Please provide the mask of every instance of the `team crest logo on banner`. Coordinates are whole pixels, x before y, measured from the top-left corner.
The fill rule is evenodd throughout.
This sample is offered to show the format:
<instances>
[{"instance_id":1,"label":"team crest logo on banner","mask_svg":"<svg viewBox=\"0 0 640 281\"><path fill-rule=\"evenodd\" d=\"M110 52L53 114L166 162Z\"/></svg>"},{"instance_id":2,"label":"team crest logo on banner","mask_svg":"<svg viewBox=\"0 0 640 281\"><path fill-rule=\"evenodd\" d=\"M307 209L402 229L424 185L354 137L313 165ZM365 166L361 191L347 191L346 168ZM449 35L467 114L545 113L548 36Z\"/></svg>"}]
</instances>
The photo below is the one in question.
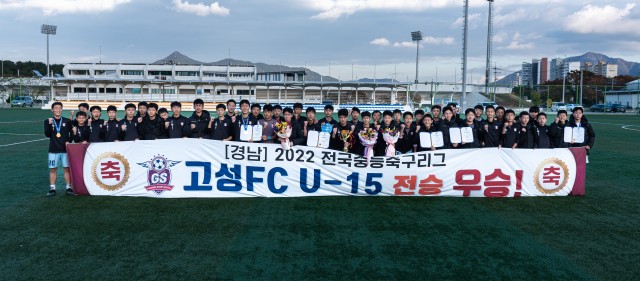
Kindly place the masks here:
<instances>
[{"instance_id":1,"label":"team crest logo on banner","mask_svg":"<svg viewBox=\"0 0 640 281\"><path fill-rule=\"evenodd\" d=\"M543 161L537 168L534 177L534 183L538 191L539 191L545 194L553 194L561 190L566 186L569 179L569 170L564 162L557 158L550 158Z\"/></svg>"},{"instance_id":2,"label":"team crest logo on banner","mask_svg":"<svg viewBox=\"0 0 640 281\"><path fill-rule=\"evenodd\" d=\"M117 153L109 152L100 155L93 161L91 173L92 173L92 178L96 185L105 190L110 191L114 191L119 189L125 185L128 182L130 171L129 163L125 157Z\"/></svg>"},{"instance_id":3,"label":"team crest logo on banner","mask_svg":"<svg viewBox=\"0 0 640 281\"><path fill-rule=\"evenodd\" d=\"M162 155L157 155L151 160L146 162L138 163L137 164L148 169L147 174L147 181L149 185L144 187L149 191L152 191L159 195L166 191L171 191L174 186L170 185L172 176L170 168L181 162L182 161L172 161L167 159Z\"/></svg>"}]
</instances>

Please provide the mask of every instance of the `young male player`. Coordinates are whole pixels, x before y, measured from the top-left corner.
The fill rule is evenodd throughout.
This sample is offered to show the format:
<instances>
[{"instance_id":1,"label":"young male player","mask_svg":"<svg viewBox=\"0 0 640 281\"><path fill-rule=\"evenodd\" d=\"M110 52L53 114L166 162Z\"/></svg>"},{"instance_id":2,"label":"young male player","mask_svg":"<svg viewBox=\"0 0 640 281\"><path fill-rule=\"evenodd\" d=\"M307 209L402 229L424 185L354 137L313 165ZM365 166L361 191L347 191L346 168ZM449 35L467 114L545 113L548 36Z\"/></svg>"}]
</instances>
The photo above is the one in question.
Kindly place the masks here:
<instances>
[{"instance_id":1,"label":"young male player","mask_svg":"<svg viewBox=\"0 0 640 281\"><path fill-rule=\"evenodd\" d=\"M294 121L300 123L301 126L303 126L305 121L307 121L307 119L306 117L301 115L303 107L303 104L298 102L293 104L293 110L294 114L292 118L293 120Z\"/></svg>"},{"instance_id":2,"label":"young male player","mask_svg":"<svg viewBox=\"0 0 640 281\"><path fill-rule=\"evenodd\" d=\"M519 134L518 127L515 123L515 112L510 109L505 111L505 121L502 126L501 133L501 145L498 147L517 148L519 140Z\"/></svg>"},{"instance_id":3,"label":"young male player","mask_svg":"<svg viewBox=\"0 0 640 281\"><path fill-rule=\"evenodd\" d=\"M138 122L142 123L144 141L145 140L167 139L166 126L165 121L157 115L158 107L157 103L149 103L147 110L147 118L139 117Z\"/></svg>"},{"instance_id":4,"label":"young male player","mask_svg":"<svg viewBox=\"0 0 640 281\"><path fill-rule=\"evenodd\" d=\"M334 126L331 137L330 146L333 150L343 151L345 145L348 146L349 152L353 152L352 144L355 140L353 134L355 130L355 125L349 122L348 123L348 119L349 111L345 108L338 110L339 122ZM341 132L346 132L351 135L350 139L347 141L347 145L341 138Z\"/></svg>"},{"instance_id":5,"label":"young male player","mask_svg":"<svg viewBox=\"0 0 640 281\"><path fill-rule=\"evenodd\" d=\"M189 137L190 133L190 124L189 119L181 115L181 103L177 101L171 102L172 115L165 121L170 123L167 129L169 138L185 138Z\"/></svg>"},{"instance_id":6,"label":"young male player","mask_svg":"<svg viewBox=\"0 0 640 281\"><path fill-rule=\"evenodd\" d=\"M92 106L90 109L91 114L91 118L89 119L88 123L90 127L90 131L89 142L93 143L100 142L104 142L104 135L102 129L104 125L104 121L101 117L101 106Z\"/></svg>"},{"instance_id":7,"label":"young male player","mask_svg":"<svg viewBox=\"0 0 640 281\"><path fill-rule=\"evenodd\" d=\"M116 106L111 105L107 107L107 111L108 119L103 122L102 133L104 136L104 142L117 142L120 138L121 128L119 120L116 119L117 111Z\"/></svg>"},{"instance_id":8,"label":"young male player","mask_svg":"<svg viewBox=\"0 0 640 281\"><path fill-rule=\"evenodd\" d=\"M328 123L331 124L334 128L337 124L337 121L332 118L333 110L334 112L334 107L331 105L325 105L324 110L325 116L324 118L320 120L320 125L321 127L324 123Z\"/></svg>"},{"instance_id":9,"label":"young male player","mask_svg":"<svg viewBox=\"0 0 640 281\"><path fill-rule=\"evenodd\" d=\"M250 112L250 102L246 99L240 101L240 105L241 113L237 118L236 116L236 122L234 126L234 141L241 141L241 132L245 130L251 130L250 126L256 125L258 121ZM253 142L250 138L248 142Z\"/></svg>"},{"instance_id":10,"label":"young male player","mask_svg":"<svg viewBox=\"0 0 640 281\"><path fill-rule=\"evenodd\" d=\"M90 132L90 128L87 122L87 117L88 117L87 113L83 111L80 111L75 114L75 120L76 124L72 127L74 142L77 143L84 143L86 144L89 140Z\"/></svg>"},{"instance_id":11,"label":"young male player","mask_svg":"<svg viewBox=\"0 0 640 281\"><path fill-rule=\"evenodd\" d=\"M260 120L258 120L258 124L263 126L262 133L262 142L269 143L273 143L276 138L275 131L275 127L276 121L272 118L273 114L273 107L269 104L265 104L263 108L263 112L264 118ZM295 118L295 111L294 116Z\"/></svg>"},{"instance_id":12,"label":"young male player","mask_svg":"<svg viewBox=\"0 0 640 281\"><path fill-rule=\"evenodd\" d=\"M232 131L233 124L230 117L226 113L226 106L223 104L218 104L216 107L216 111L219 117L215 118L211 118L208 127L211 133L209 137L210 139L222 141L228 141L232 140L231 129Z\"/></svg>"},{"instance_id":13,"label":"young male player","mask_svg":"<svg viewBox=\"0 0 640 281\"><path fill-rule=\"evenodd\" d=\"M189 119L190 123L190 128L191 132L190 134L190 138L205 138L210 135L208 127L209 122L211 118L208 112L203 110L204 108L204 101L201 99L195 99L193 103L194 111L192 115Z\"/></svg>"},{"instance_id":14,"label":"young male player","mask_svg":"<svg viewBox=\"0 0 640 281\"><path fill-rule=\"evenodd\" d=\"M284 122L287 122L291 127L292 131L289 140L293 147L294 146L305 145L304 141L305 141L304 135L303 132L302 127L298 122L294 122L293 119L293 109L289 107L283 109L283 116Z\"/></svg>"},{"instance_id":15,"label":"young male player","mask_svg":"<svg viewBox=\"0 0 640 281\"><path fill-rule=\"evenodd\" d=\"M128 103L130 104L125 105L125 118L121 120L120 124L121 134L120 139L124 141L133 141L143 138L139 136L143 133L142 131L142 127L135 116L136 112L136 106L132 103ZM144 118L140 118L141 121Z\"/></svg>"},{"instance_id":16,"label":"young male player","mask_svg":"<svg viewBox=\"0 0 640 281\"><path fill-rule=\"evenodd\" d=\"M360 119L360 109L357 107L353 107L351 110L351 119L350 123L355 126L362 126L362 122L358 119Z\"/></svg>"},{"instance_id":17,"label":"young male player","mask_svg":"<svg viewBox=\"0 0 640 281\"><path fill-rule=\"evenodd\" d=\"M549 126L546 125L547 118L545 112L539 112L537 115L537 119L535 125L535 138L536 136L535 147L538 148L552 148L551 139L549 133Z\"/></svg>"},{"instance_id":18,"label":"young male player","mask_svg":"<svg viewBox=\"0 0 640 281\"><path fill-rule=\"evenodd\" d=\"M480 124L483 130L481 136L482 143L482 147L498 147L500 144L500 131L502 123L498 121L495 117L495 109L493 105L489 105L485 108L487 119L483 120Z\"/></svg>"},{"instance_id":19,"label":"young male player","mask_svg":"<svg viewBox=\"0 0 640 281\"><path fill-rule=\"evenodd\" d=\"M73 138L72 129L72 123L70 119L62 117L62 108L63 106L61 102L54 102L50 108L54 116L44 121L44 135L49 138L48 160L50 189L46 196L56 196L56 189L57 169L60 164L63 168L64 174L64 178L66 185L66 195L72 195L74 194L70 184L70 175L66 148L66 144L72 142Z\"/></svg>"}]
</instances>

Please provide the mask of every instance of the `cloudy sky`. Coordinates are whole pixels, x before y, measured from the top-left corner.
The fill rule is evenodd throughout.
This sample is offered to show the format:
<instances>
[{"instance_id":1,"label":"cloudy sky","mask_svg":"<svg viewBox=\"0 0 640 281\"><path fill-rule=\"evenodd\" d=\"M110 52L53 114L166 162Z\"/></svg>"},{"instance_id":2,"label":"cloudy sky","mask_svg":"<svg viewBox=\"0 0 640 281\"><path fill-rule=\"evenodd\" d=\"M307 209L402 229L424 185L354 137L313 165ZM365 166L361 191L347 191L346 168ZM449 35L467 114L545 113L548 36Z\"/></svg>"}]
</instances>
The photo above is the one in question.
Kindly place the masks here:
<instances>
[{"instance_id":1,"label":"cloudy sky","mask_svg":"<svg viewBox=\"0 0 640 281\"><path fill-rule=\"evenodd\" d=\"M411 41L410 31L421 30L424 38L420 46L420 81L447 81L460 80L462 33L463 0L187 0L0 0L0 59L46 61L46 38L40 32L40 24L58 25L58 34L51 38L51 63L98 62L102 48L102 62L149 63L178 51L197 60L209 62L229 57L256 62L308 67L323 74L346 80L353 78L393 77L405 81L414 79L416 47ZM496 0L494 6L494 61L499 69L519 70L521 62L534 58L574 56L590 51L640 62L640 7L635 0L586 1L582 0ZM469 77L472 82L482 82L484 78L488 5L486 0L470 0L469 19Z\"/></svg>"}]
</instances>

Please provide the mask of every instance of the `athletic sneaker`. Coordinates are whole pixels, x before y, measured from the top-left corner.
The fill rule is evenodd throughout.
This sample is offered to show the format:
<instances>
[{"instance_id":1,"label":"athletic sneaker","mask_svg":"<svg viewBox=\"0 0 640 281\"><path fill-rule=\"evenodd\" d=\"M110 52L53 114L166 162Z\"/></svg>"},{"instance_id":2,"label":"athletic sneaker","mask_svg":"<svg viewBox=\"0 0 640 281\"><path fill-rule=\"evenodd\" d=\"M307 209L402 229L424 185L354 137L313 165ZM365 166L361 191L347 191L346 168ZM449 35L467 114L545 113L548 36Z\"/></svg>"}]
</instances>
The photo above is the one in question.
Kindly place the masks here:
<instances>
[{"instance_id":1,"label":"athletic sneaker","mask_svg":"<svg viewBox=\"0 0 640 281\"><path fill-rule=\"evenodd\" d=\"M67 188L66 191L66 195L73 195L75 194L73 190L71 188Z\"/></svg>"},{"instance_id":2,"label":"athletic sneaker","mask_svg":"<svg viewBox=\"0 0 640 281\"><path fill-rule=\"evenodd\" d=\"M50 190L49 191L47 194L48 197L51 197L56 195L56 190L52 190L54 189Z\"/></svg>"}]
</instances>

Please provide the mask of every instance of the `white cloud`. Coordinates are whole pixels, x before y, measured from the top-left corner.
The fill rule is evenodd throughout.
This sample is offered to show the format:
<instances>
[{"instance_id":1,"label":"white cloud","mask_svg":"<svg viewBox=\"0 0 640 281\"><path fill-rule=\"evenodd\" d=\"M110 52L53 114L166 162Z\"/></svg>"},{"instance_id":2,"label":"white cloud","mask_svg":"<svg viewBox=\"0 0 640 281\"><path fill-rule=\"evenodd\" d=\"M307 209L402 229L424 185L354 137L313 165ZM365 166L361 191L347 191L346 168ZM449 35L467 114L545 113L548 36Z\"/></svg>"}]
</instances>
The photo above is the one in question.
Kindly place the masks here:
<instances>
[{"instance_id":1,"label":"white cloud","mask_svg":"<svg viewBox=\"0 0 640 281\"><path fill-rule=\"evenodd\" d=\"M370 40L370 44L375 45L383 46L387 46L390 45L390 41L388 39L384 38L378 38L371 41Z\"/></svg>"},{"instance_id":2,"label":"white cloud","mask_svg":"<svg viewBox=\"0 0 640 281\"><path fill-rule=\"evenodd\" d=\"M424 42L427 44L432 45L452 45L454 42L455 41L453 37L436 37L428 36L424 38Z\"/></svg>"},{"instance_id":3,"label":"white cloud","mask_svg":"<svg viewBox=\"0 0 640 281\"><path fill-rule=\"evenodd\" d=\"M481 14L479 13L475 13L473 14L469 14L468 17L468 25L470 29L474 29L478 27L481 21ZM464 23L464 17L458 17L452 24L453 27L462 27Z\"/></svg>"},{"instance_id":4,"label":"white cloud","mask_svg":"<svg viewBox=\"0 0 640 281\"><path fill-rule=\"evenodd\" d=\"M407 11L422 11L431 8L441 8L450 5L455 2L459 4L457 0L432 0L428 1L422 0L317 0L313 1L305 1L303 4L314 10L321 11L312 17L313 19L326 20L334 20L344 16L348 16L360 11L371 10L384 10Z\"/></svg>"},{"instance_id":5,"label":"white cloud","mask_svg":"<svg viewBox=\"0 0 640 281\"><path fill-rule=\"evenodd\" d=\"M531 42L522 43L523 40L521 34L518 32L516 32L513 37L511 43L505 47L504 46L505 49L516 50L522 50L531 49L535 48L535 44Z\"/></svg>"},{"instance_id":6,"label":"white cloud","mask_svg":"<svg viewBox=\"0 0 640 281\"><path fill-rule=\"evenodd\" d=\"M497 13L494 17L494 23L493 21L495 27L504 27L510 24L520 22L524 20L530 21L538 18L537 12L533 11L529 9L520 8L510 13L504 14Z\"/></svg>"},{"instance_id":7,"label":"white cloud","mask_svg":"<svg viewBox=\"0 0 640 281\"><path fill-rule=\"evenodd\" d=\"M630 17L631 12L635 7L636 3L629 3L623 8L618 8L608 5L602 7L589 4L584 7L580 10L568 16L564 24L565 29L569 31L585 34L590 33L597 33L614 34L625 33L640 34L640 29L637 28L640 26L640 20Z\"/></svg>"},{"instance_id":8,"label":"white cloud","mask_svg":"<svg viewBox=\"0 0 640 281\"><path fill-rule=\"evenodd\" d=\"M412 41L405 41L401 42L395 42L393 45L393 47L399 47L410 48L414 48L416 47L416 43Z\"/></svg>"},{"instance_id":9,"label":"white cloud","mask_svg":"<svg viewBox=\"0 0 640 281\"><path fill-rule=\"evenodd\" d=\"M76 0L0 0L0 10L17 10L38 9L43 11L44 15L49 15L67 13L84 13L112 11L117 6L131 2L131 0L104 0L98 1Z\"/></svg>"},{"instance_id":10,"label":"white cloud","mask_svg":"<svg viewBox=\"0 0 640 281\"><path fill-rule=\"evenodd\" d=\"M209 5L206 5L203 3L192 4L187 1L177 0L173 0L172 3L176 10L182 12L195 14L199 16L207 16L212 14L215 15L225 16L229 15L230 11L227 7L220 6L219 2L215 2Z\"/></svg>"}]
</instances>

